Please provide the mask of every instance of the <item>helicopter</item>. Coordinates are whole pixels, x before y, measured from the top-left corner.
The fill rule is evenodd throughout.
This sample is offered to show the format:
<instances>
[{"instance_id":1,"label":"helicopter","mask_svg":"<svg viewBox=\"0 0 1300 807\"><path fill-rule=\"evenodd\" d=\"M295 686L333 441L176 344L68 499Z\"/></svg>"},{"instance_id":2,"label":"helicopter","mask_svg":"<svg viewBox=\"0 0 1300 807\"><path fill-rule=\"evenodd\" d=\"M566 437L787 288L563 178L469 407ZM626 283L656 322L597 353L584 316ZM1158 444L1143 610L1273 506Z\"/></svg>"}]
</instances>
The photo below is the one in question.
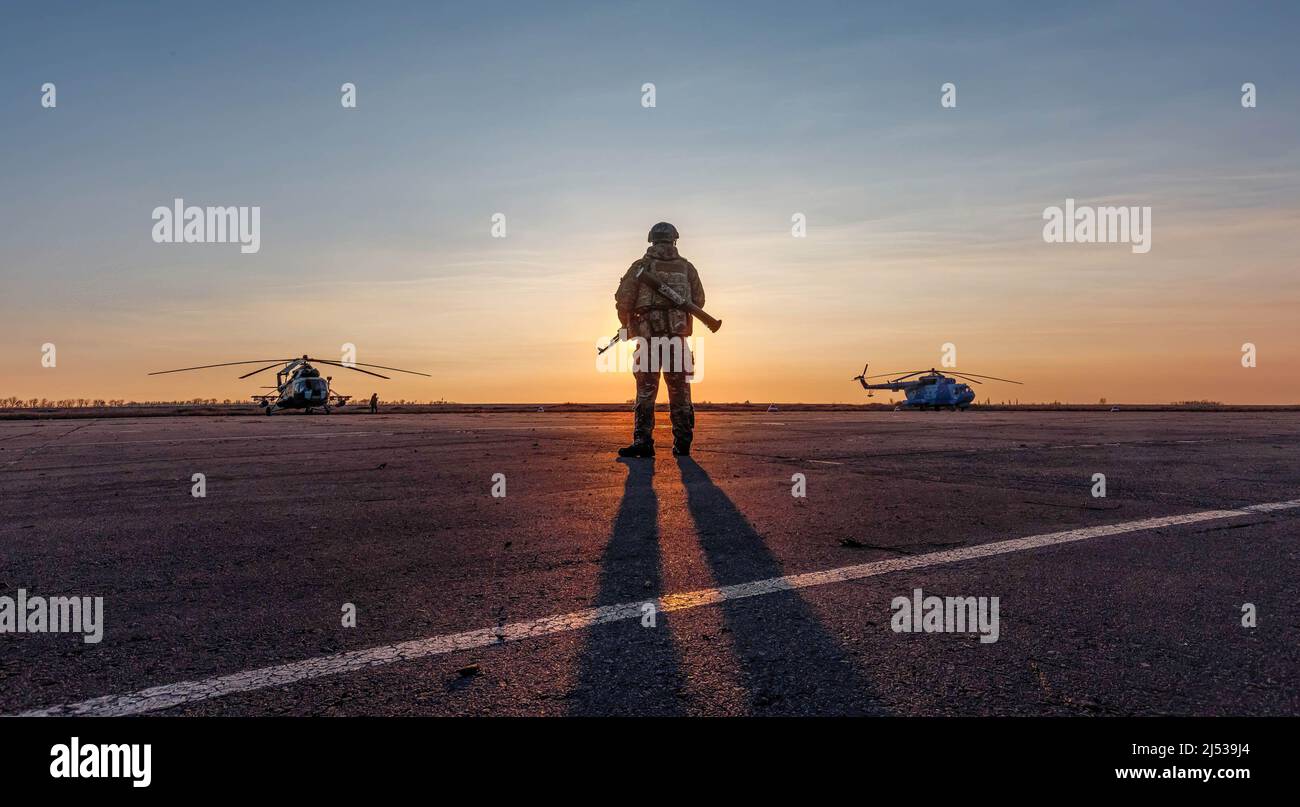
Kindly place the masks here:
<instances>
[{"instance_id":1,"label":"helicopter","mask_svg":"<svg viewBox=\"0 0 1300 807\"><path fill-rule=\"evenodd\" d=\"M863 373L851 379L858 381L868 393L868 397L872 397L872 390L885 389L904 392L907 398L900 404L900 408L922 410L948 408L954 411L967 409L974 400L975 394L968 383L959 383L957 379L977 384L983 383L979 379L983 379L1018 384L1022 382L994 377L967 373L953 373L946 375L933 368L929 370L907 371L866 376L869 364L864 364ZM892 380L881 383L867 383L870 378L891 378Z\"/></svg>"},{"instance_id":2,"label":"helicopter","mask_svg":"<svg viewBox=\"0 0 1300 807\"><path fill-rule=\"evenodd\" d=\"M348 363L311 357L305 354L299 358L268 360L252 360L213 364L148 373L149 376L211 368L252 364L267 365L238 377L242 379L279 367L275 386L263 388L274 389L275 393L251 395L252 400L260 404L268 416L278 409L301 409L310 415L315 408L321 408L325 414L330 414L331 406L344 407L352 396L331 391L332 376L323 377L313 363L341 367L385 379L390 377L360 367L368 367L429 377L426 373L378 365L355 362Z\"/></svg>"}]
</instances>

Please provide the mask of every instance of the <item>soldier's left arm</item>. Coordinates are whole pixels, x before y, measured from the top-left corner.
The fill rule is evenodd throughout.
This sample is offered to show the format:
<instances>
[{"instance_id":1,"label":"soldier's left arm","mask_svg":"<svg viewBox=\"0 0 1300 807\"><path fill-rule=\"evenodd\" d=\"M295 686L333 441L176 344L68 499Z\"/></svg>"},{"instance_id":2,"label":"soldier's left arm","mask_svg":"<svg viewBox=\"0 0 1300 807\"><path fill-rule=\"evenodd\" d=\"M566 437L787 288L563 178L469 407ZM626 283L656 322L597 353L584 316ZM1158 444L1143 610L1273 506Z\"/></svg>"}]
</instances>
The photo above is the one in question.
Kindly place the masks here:
<instances>
[{"instance_id":1,"label":"soldier's left arm","mask_svg":"<svg viewBox=\"0 0 1300 807\"><path fill-rule=\"evenodd\" d=\"M693 264L688 262L688 280L690 285L692 298L690 301L702 308L705 304L705 294L698 273Z\"/></svg>"}]
</instances>

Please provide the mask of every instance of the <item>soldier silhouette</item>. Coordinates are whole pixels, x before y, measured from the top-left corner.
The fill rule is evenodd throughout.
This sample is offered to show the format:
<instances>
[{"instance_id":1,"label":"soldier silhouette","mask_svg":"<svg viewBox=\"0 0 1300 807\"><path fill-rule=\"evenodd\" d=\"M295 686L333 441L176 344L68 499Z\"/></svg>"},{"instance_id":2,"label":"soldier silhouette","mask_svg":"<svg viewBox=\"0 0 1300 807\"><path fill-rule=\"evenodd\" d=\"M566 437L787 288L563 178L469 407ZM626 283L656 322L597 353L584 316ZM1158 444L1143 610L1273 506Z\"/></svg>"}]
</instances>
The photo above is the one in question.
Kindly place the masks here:
<instances>
[{"instance_id":1,"label":"soldier silhouette","mask_svg":"<svg viewBox=\"0 0 1300 807\"><path fill-rule=\"evenodd\" d=\"M644 255L632 264L620 281L615 297L618 315L629 339L638 340L633 360L636 391L634 414L633 442L617 452L622 457L654 457L653 437L655 406L661 374L668 389L674 455L689 455L695 420L688 379L691 364L686 339L692 332L692 316L636 276L644 266L688 302L703 307L705 296L696 268L677 251L678 230L671 224L660 221L648 233L649 247ZM666 339L680 342L668 350L651 350L664 344ZM671 361L662 361L666 355Z\"/></svg>"}]
</instances>

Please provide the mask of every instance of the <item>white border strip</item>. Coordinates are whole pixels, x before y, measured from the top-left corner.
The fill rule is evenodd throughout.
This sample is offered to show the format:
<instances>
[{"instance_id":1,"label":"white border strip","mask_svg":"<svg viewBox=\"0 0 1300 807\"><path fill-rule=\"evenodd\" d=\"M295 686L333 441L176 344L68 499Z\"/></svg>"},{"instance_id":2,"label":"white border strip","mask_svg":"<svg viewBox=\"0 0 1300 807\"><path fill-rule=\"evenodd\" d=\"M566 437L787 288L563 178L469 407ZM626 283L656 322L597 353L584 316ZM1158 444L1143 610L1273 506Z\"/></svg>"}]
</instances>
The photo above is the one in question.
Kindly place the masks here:
<instances>
[{"instance_id":1,"label":"white border strip","mask_svg":"<svg viewBox=\"0 0 1300 807\"><path fill-rule=\"evenodd\" d=\"M454 634L438 636L346 652L224 675L157 686L126 694L106 696L24 712L19 716L122 716L154 711L229 695L297 683L303 681L503 643L585 629L595 625L640 617L646 600L606 606ZM1109 536L1299 508L1299 499L1226 510L1213 510L1042 534L915 556L890 559L820 571L663 596L653 602L660 611L685 610L731 600L866 578L911 569L917 569Z\"/></svg>"}]
</instances>

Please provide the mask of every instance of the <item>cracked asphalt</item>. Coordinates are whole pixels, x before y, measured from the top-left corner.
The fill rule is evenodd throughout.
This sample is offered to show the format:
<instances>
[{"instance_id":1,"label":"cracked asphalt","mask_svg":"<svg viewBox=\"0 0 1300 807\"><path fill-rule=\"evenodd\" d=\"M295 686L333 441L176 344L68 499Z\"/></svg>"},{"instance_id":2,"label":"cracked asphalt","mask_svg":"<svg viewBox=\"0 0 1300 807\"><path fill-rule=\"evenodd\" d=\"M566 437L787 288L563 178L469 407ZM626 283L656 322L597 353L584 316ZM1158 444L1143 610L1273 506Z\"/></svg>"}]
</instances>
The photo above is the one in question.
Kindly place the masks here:
<instances>
[{"instance_id":1,"label":"cracked asphalt","mask_svg":"<svg viewBox=\"0 0 1300 807\"><path fill-rule=\"evenodd\" d=\"M694 457L619 461L612 451L627 441L631 414L529 413L136 418L0 422L0 594L104 596L105 639L88 645L76 634L0 634L0 713L9 714L391 645L584 613L590 609L1058 531L1300 498L1300 419L1293 413L813 412L700 413ZM238 715L733 715L756 714L1009 715L1300 714L1300 587L1296 575L1298 508L1166 527L659 612L652 628L635 616L299 680L272 680L238 693L186 700L156 713ZM999 597L1000 639L983 645L974 634L894 633L889 602L919 587L928 595ZM791 496L793 474L805 474L807 498ZM1107 497L1091 496L1095 473L1106 474ZM356 605L357 626L341 625L344 603ZM196 472L206 476L206 497L190 495ZM493 474L505 474L506 496L492 497ZM1241 625L1245 603L1255 606L1257 627Z\"/></svg>"}]
</instances>

